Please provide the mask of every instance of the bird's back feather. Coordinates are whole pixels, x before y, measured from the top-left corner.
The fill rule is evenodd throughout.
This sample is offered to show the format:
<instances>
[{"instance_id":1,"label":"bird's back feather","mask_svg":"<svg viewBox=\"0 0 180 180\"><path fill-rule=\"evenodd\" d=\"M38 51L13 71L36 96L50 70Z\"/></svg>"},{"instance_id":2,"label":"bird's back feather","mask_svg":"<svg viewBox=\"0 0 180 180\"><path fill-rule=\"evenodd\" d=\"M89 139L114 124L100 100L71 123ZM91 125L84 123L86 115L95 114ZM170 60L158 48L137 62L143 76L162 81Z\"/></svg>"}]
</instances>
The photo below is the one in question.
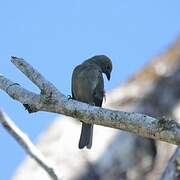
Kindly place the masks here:
<instances>
[{"instance_id":1,"label":"bird's back feather","mask_svg":"<svg viewBox=\"0 0 180 180\"><path fill-rule=\"evenodd\" d=\"M103 101L104 91L104 83L101 68L95 64L84 63L76 67L73 72L72 79L71 90L72 88L72 95L73 99L93 105L101 107ZM91 124L82 123L82 128L80 137L79 146L80 149L85 147L85 146L90 149L92 145L93 127L93 125Z\"/></svg>"}]
</instances>

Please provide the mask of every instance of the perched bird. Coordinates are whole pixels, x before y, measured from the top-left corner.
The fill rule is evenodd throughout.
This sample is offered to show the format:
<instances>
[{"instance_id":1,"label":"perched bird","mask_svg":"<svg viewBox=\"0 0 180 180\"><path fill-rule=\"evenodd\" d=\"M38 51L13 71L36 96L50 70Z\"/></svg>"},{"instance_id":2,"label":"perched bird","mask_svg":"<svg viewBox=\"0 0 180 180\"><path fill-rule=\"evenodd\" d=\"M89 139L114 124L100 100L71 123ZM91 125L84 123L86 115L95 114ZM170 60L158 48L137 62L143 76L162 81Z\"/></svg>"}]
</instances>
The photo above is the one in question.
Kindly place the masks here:
<instances>
[{"instance_id":1,"label":"perched bird","mask_svg":"<svg viewBox=\"0 0 180 180\"><path fill-rule=\"evenodd\" d=\"M104 87L104 82L102 73L106 74L108 80L110 80L111 73L112 69L112 63L110 59L107 56L103 55L98 55L86 60L81 64L75 67L74 72L73 70L71 85L72 95L72 99L73 99L93 105L101 107L102 106L103 98L105 94ZM93 125L82 122L82 126L80 138L79 143L79 148L81 149L85 147L85 146L89 149L91 148L92 144L93 129Z\"/></svg>"}]
</instances>

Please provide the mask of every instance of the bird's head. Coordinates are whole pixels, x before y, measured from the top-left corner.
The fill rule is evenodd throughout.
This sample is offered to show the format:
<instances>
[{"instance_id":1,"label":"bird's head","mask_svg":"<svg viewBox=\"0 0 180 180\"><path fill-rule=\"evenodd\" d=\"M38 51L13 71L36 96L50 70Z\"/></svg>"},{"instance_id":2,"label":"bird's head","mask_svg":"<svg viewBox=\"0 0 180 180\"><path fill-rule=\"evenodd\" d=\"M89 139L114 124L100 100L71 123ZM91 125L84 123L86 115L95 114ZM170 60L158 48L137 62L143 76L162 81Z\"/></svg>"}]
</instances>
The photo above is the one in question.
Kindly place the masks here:
<instances>
[{"instance_id":1,"label":"bird's head","mask_svg":"<svg viewBox=\"0 0 180 180\"><path fill-rule=\"evenodd\" d=\"M92 57L93 61L99 66L104 74L106 74L107 79L110 80L111 77L112 65L111 59L104 55L99 55Z\"/></svg>"}]
</instances>

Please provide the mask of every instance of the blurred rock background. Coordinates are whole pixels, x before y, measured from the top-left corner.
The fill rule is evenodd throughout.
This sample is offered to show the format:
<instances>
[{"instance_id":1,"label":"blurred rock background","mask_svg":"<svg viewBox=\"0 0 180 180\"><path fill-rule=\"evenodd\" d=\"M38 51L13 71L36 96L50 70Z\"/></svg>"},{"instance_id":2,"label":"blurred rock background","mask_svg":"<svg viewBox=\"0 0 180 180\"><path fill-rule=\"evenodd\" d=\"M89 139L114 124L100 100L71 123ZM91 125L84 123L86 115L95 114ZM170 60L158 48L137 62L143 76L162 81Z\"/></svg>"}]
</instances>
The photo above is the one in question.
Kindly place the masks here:
<instances>
[{"instance_id":1,"label":"blurred rock background","mask_svg":"<svg viewBox=\"0 0 180 180\"><path fill-rule=\"evenodd\" d=\"M130 133L99 126L95 126L92 150L79 150L78 145L79 135L81 126L79 122L69 117L64 117L55 120L40 136L37 145L46 158L53 162L55 167L62 173L65 179L76 180L121 180L125 179L130 180L159 179L169 159L175 150L176 146L161 142L137 136ZM175 42L168 47L166 51L158 55L154 58L128 80L113 90L107 93L105 102L103 106L107 108L126 111L132 111L144 113L156 117L160 117L164 116L169 119L174 119L178 121L180 117L180 39L179 37ZM14 176L13 180L37 180L41 179L45 180L49 180L48 174L32 160L28 156L17 170Z\"/></svg>"}]
</instances>

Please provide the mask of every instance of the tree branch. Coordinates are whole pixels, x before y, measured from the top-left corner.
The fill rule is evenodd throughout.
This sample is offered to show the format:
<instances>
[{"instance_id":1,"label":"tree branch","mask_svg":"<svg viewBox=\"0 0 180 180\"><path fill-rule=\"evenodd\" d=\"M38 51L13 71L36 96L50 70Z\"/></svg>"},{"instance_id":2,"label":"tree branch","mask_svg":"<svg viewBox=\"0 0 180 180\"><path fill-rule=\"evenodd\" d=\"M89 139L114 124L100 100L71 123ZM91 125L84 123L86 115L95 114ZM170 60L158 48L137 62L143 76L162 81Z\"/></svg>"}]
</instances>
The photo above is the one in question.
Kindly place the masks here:
<instances>
[{"instance_id":1,"label":"tree branch","mask_svg":"<svg viewBox=\"0 0 180 180\"><path fill-rule=\"evenodd\" d=\"M0 75L0 89L4 90L6 93L14 99L20 102L27 108L29 112L44 111L57 113L62 114L76 118L86 123L91 123L123 130L131 132L144 137L151 138L167 142L178 145L180 145L180 124L173 120L169 120L162 118L157 119L140 113L129 112L115 111L103 108L92 106L88 104L79 102L68 98L60 92L59 92L55 86L44 78L40 73L24 60L16 57L12 57L12 63L22 72L36 85L40 88L42 94L36 94L29 91L23 88L18 84L13 82L6 78L2 75Z\"/></svg>"},{"instance_id":2,"label":"tree branch","mask_svg":"<svg viewBox=\"0 0 180 180\"><path fill-rule=\"evenodd\" d=\"M180 147L177 147L176 151L175 152L169 161L166 168L161 177L160 180L168 180L172 179L176 180L180 179Z\"/></svg>"},{"instance_id":3,"label":"tree branch","mask_svg":"<svg viewBox=\"0 0 180 180\"><path fill-rule=\"evenodd\" d=\"M54 170L48 161L47 163L47 161L40 151L36 148L26 134L23 133L10 119L5 113L0 110L0 121L3 126L16 140L23 148L38 164L47 172L51 179L56 180L60 180L60 178L55 170L55 168Z\"/></svg>"}]
</instances>

